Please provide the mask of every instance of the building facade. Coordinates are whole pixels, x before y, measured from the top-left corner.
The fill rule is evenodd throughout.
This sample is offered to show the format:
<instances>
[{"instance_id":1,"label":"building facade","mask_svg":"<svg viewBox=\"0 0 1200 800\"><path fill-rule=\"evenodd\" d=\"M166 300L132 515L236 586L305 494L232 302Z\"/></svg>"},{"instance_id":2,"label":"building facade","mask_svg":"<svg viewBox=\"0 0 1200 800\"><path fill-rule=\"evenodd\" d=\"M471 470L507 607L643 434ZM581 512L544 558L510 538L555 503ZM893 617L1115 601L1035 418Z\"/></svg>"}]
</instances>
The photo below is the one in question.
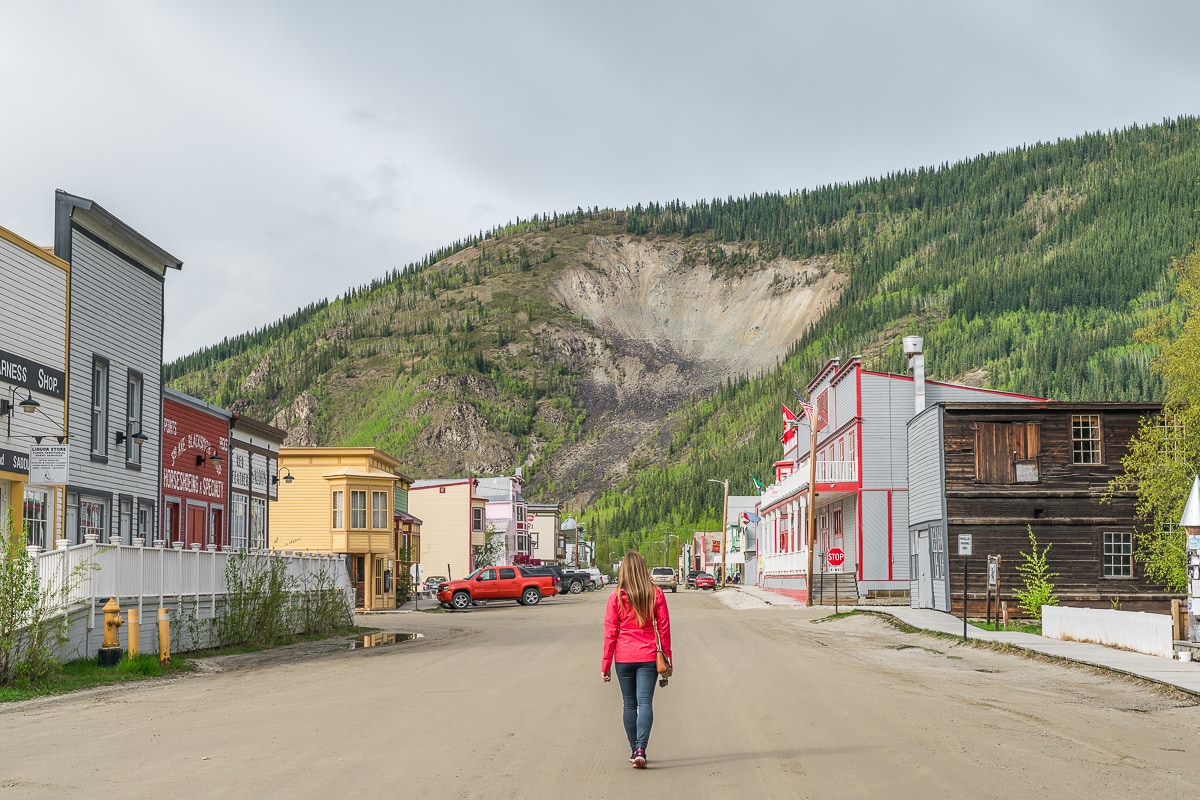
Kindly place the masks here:
<instances>
[{"instance_id":1,"label":"building facade","mask_svg":"<svg viewBox=\"0 0 1200 800\"><path fill-rule=\"evenodd\" d=\"M861 597L907 599L910 588L910 562L908 524L908 421L929 402L1024 402L1041 399L923 379L923 364L913 377L869 371L856 356L843 365L837 358L829 361L807 386L813 414L799 414L785 425L783 458L775 464L775 482L760 496L756 580L763 587L805 600L811 590L808 578L809 503L814 521L813 585L831 547L844 552L843 573L853 576L852 591ZM816 475L812 492L809 485L810 460ZM815 449L812 437L812 424L816 427Z\"/></svg>"},{"instance_id":2,"label":"building facade","mask_svg":"<svg viewBox=\"0 0 1200 800\"><path fill-rule=\"evenodd\" d=\"M1029 531L1035 534L1040 549L1050 546L1047 556L1060 604L1132 610L1161 610L1174 595L1147 581L1136 555L1133 494L1121 493L1105 499L1109 482L1124 472L1121 462L1141 422L1159 413L1161 405L1148 403L937 403L914 417L908 426L910 496L908 525L912 605L960 614L963 606L963 559L957 557L959 536L970 535L973 555L966 560L969 612L983 617L987 596L989 556L999 556L994 596L1016 609L1012 590L1024 586L1016 568L1032 550Z\"/></svg>"},{"instance_id":3,"label":"building facade","mask_svg":"<svg viewBox=\"0 0 1200 800\"><path fill-rule=\"evenodd\" d=\"M231 413L206 402L164 386L163 390L161 435L162 449L162 489L159 535L153 542L172 546L215 549L229 546L228 529L230 458L229 444Z\"/></svg>"},{"instance_id":4,"label":"building facade","mask_svg":"<svg viewBox=\"0 0 1200 800\"><path fill-rule=\"evenodd\" d=\"M293 480L283 483L273 514L271 547L276 550L346 554L357 607L367 610L395 608L398 548L395 520L395 492L407 491L412 482L400 469L400 462L375 448L331 447L305 448L283 447L279 448L279 471Z\"/></svg>"},{"instance_id":5,"label":"building facade","mask_svg":"<svg viewBox=\"0 0 1200 800\"><path fill-rule=\"evenodd\" d=\"M523 479L519 471L516 475L482 478L477 481L476 494L487 501L485 513L489 529L503 536L503 552L498 563L511 564L531 558L533 550L531 541L527 502L522 493Z\"/></svg>"},{"instance_id":6,"label":"building facade","mask_svg":"<svg viewBox=\"0 0 1200 800\"><path fill-rule=\"evenodd\" d=\"M73 543L83 542L89 534L105 541L152 540L155 536L160 479L161 379L163 357L164 293L167 270L180 270L183 263L91 200L61 192L56 192L54 254L70 265L68 347L70 354L68 390L69 482L65 488L65 537Z\"/></svg>"},{"instance_id":7,"label":"building facade","mask_svg":"<svg viewBox=\"0 0 1200 800\"><path fill-rule=\"evenodd\" d=\"M561 529L561 506L556 503L537 504L529 502L527 509L532 557L537 562L551 562L560 563L566 560L566 541Z\"/></svg>"},{"instance_id":8,"label":"building facade","mask_svg":"<svg viewBox=\"0 0 1200 800\"><path fill-rule=\"evenodd\" d=\"M30 449L35 445L55 443L60 451L71 446L66 438L67 338L69 264L6 229L0 228L0 314L0 328L5 332L0 348L0 427L0 514L17 530L24 530L26 546L50 550L63 535L64 484L46 480L46 474L30 475Z\"/></svg>"},{"instance_id":9,"label":"building facade","mask_svg":"<svg viewBox=\"0 0 1200 800\"><path fill-rule=\"evenodd\" d=\"M279 450L286 436L286 431L234 412L231 417L229 467L229 546L233 549L261 550L274 548L270 530L271 510L279 496L280 479L279 468Z\"/></svg>"},{"instance_id":10,"label":"building facade","mask_svg":"<svg viewBox=\"0 0 1200 800\"><path fill-rule=\"evenodd\" d=\"M476 568L474 549L484 545L488 522L486 517L487 499L476 494L477 478L419 480L412 483L408 496L409 512L421 520L421 565L425 575L457 579L463 578Z\"/></svg>"}]
</instances>

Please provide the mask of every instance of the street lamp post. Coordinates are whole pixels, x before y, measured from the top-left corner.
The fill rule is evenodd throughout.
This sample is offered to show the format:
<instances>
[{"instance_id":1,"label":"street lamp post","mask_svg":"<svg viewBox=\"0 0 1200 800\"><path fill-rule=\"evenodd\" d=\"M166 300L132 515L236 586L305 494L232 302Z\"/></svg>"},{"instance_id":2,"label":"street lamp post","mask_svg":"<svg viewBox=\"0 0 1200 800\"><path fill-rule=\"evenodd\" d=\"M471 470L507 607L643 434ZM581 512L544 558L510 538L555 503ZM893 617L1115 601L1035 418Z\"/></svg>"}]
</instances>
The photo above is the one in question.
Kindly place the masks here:
<instances>
[{"instance_id":1,"label":"street lamp post","mask_svg":"<svg viewBox=\"0 0 1200 800\"><path fill-rule=\"evenodd\" d=\"M670 557L669 542L671 538L679 539L679 536L672 534L666 534L664 537L664 566L670 566Z\"/></svg>"},{"instance_id":2,"label":"street lamp post","mask_svg":"<svg viewBox=\"0 0 1200 800\"><path fill-rule=\"evenodd\" d=\"M722 575L721 584L724 589L728 576L728 524L727 520L728 512L728 504L729 478L722 480L708 479L709 482L719 483L723 485L724 489L723 494L723 507L721 520L722 530Z\"/></svg>"}]
</instances>

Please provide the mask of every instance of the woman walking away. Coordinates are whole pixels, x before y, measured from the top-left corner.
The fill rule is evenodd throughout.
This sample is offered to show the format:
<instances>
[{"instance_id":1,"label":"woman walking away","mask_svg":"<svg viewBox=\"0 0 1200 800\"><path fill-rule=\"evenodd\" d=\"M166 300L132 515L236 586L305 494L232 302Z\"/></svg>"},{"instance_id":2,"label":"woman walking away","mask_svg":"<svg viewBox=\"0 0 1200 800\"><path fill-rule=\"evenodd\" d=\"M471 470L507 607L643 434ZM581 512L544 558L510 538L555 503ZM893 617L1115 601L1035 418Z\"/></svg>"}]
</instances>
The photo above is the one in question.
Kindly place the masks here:
<instances>
[{"instance_id":1,"label":"woman walking away","mask_svg":"<svg viewBox=\"0 0 1200 800\"><path fill-rule=\"evenodd\" d=\"M664 592L652 583L645 561L638 551L628 550L619 567L617 586L608 599L605 618L605 632L602 665L602 680L607 683L611 678L610 672L614 662L623 700L623 723L631 749L630 762L638 769L646 768L646 749L653 722L652 702L657 676L657 638L668 661L672 661L670 622Z\"/></svg>"}]
</instances>

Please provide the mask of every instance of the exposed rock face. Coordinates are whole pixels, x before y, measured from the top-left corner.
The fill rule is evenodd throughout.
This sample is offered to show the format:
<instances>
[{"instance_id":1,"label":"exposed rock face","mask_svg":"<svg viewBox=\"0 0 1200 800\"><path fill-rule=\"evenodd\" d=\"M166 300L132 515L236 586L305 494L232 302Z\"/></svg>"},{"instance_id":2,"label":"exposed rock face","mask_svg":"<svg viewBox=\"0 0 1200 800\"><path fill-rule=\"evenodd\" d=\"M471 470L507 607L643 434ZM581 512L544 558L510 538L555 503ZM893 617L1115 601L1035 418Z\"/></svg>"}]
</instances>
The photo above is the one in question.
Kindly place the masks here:
<instances>
[{"instance_id":1,"label":"exposed rock face","mask_svg":"<svg viewBox=\"0 0 1200 800\"><path fill-rule=\"evenodd\" d=\"M284 442L284 446L309 447L318 446L320 443L314 429L319 402L310 392L304 391L287 407L282 409L269 423L289 432Z\"/></svg>"},{"instance_id":2,"label":"exposed rock face","mask_svg":"<svg viewBox=\"0 0 1200 800\"><path fill-rule=\"evenodd\" d=\"M571 486L571 475L587 474L591 488L580 486L581 494L567 500L572 506L586 503L598 485L607 485L625 475L629 458L641 448L653 457L669 443L668 415L681 401L712 390L724 379L772 368L790 345L838 299L848 279L828 261L815 259L805 262L777 259L766 268L731 277L715 277L707 263L684 266L686 246L618 236L594 238L581 265L563 271L551 287L551 298L589 323L588 329L545 326L535 332L541 353L581 373L580 387L589 422L585 440L559 452L539 477Z\"/></svg>"}]
</instances>

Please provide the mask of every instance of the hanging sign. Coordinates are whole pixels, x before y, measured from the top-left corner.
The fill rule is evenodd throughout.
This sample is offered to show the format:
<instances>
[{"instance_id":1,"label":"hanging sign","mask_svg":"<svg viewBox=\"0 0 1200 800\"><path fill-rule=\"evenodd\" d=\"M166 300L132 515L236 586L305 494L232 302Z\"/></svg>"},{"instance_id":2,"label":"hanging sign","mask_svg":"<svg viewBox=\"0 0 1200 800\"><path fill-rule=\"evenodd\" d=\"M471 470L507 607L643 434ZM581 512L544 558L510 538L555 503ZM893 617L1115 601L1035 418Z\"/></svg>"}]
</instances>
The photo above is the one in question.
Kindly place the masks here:
<instances>
[{"instance_id":1,"label":"hanging sign","mask_svg":"<svg viewBox=\"0 0 1200 800\"><path fill-rule=\"evenodd\" d=\"M30 484L68 484L69 444L50 444L44 445L36 444L30 447L29 460Z\"/></svg>"}]
</instances>

